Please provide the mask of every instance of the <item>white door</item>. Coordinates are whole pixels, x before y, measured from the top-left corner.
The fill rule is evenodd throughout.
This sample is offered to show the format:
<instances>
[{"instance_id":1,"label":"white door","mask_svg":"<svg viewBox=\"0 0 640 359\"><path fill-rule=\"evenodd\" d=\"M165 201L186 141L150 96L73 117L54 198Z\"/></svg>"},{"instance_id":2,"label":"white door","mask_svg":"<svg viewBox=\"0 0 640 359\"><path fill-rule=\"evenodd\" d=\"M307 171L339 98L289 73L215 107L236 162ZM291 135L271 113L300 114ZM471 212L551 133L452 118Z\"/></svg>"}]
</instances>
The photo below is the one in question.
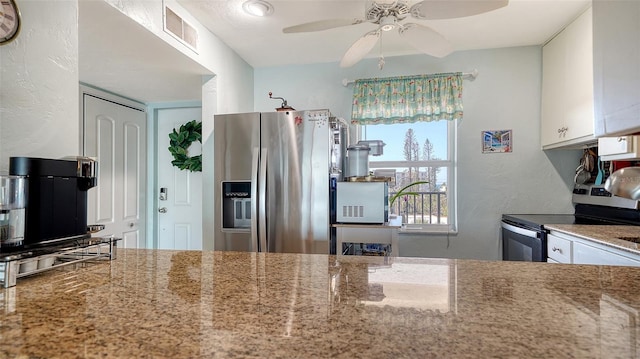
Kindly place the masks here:
<instances>
[{"instance_id":1,"label":"white door","mask_svg":"<svg viewBox=\"0 0 640 359\"><path fill-rule=\"evenodd\" d=\"M180 125L195 120L201 122L201 108L180 108L158 109L157 114L157 144L158 198L160 198L160 189L166 189L164 196L165 200L158 200L158 238L157 249L202 250L202 172L193 172L186 170L181 170L171 164L173 158L169 151L169 135L174 129L179 130ZM188 155L193 156L201 154L201 146L200 142L194 142L189 149Z\"/></svg>"},{"instance_id":2,"label":"white door","mask_svg":"<svg viewBox=\"0 0 640 359\"><path fill-rule=\"evenodd\" d=\"M94 157L98 159L98 186L88 192L88 224L104 224L106 229L96 234L101 236L112 235L123 239L121 246L128 248L145 248L146 168L146 115L143 110L103 99L84 93L83 98L84 139L83 144L85 156Z\"/></svg>"}]
</instances>

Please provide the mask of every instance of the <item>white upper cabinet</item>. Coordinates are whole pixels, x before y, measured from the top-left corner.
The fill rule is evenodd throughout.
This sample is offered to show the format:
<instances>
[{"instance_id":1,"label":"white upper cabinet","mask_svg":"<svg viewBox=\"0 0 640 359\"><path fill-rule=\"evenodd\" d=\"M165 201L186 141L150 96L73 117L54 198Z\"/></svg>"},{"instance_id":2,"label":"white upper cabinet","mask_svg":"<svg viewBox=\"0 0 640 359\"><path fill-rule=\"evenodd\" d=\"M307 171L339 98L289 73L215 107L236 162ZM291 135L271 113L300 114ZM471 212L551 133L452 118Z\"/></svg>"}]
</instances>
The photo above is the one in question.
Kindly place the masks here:
<instances>
[{"instance_id":1,"label":"white upper cabinet","mask_svg":"<svg viewBox=\"0 0 640 359\"><path fill-rule=\"evenodd\" d=\"M594 141L593 68L592 9L590 8L543 47L542 101L541 118L541 143L543 149L574 146Z\"/></svg>"},{"instance_id":2,"label":"white upper cabinet","mask_svg":"<svg viewBox=\"0 0 640 359\"><path fill-rule=\"evenodd\" d=\"M634 160L640 158L640 136L620 136L618 137L602 137L598 138L598 153L603 161L620 160Z\"/></svg>"},{"instance_id":3,"label":"white upper cabinet","mask_svg":"<svg viewBox=\"0 0 640 359\"><path fill-rule=\"evenodd\" d=\"M605 136L616 136L636 133L640 132L640 1L610 1L598 0L593 2L594 82L595 116L595 133L596 137Z\"/></svg>"}]
</instances>

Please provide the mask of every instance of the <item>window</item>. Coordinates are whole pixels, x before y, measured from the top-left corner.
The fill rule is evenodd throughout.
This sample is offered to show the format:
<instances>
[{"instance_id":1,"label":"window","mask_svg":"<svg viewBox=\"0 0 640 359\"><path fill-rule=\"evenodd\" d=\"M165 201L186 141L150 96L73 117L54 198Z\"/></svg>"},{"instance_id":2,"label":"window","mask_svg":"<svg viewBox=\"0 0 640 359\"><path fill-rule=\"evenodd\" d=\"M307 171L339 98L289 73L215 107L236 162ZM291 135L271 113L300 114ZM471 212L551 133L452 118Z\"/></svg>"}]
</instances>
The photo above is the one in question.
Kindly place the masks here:
<instances>
[{"instance_id":1,"label":"window","mask_svg":"<svg viewBox=\"0 0 640 359\"><path fill-rule=\"evenodd\" d=\"M384 125L361 125L361 140L381 140L385 143L382 156L370 156L369 161L370 170L386 176L390 175L396 179L389 184L389 197L405 186L416 181L428 181L428 184L419 184L409 188L415 195L400 196L390 208L390 214L401 215L408 228L415 231L436 232L456 230L455 215L455 155L456 121L434 121L430 122L399 123Z\"/></svg>"}]
</instances>

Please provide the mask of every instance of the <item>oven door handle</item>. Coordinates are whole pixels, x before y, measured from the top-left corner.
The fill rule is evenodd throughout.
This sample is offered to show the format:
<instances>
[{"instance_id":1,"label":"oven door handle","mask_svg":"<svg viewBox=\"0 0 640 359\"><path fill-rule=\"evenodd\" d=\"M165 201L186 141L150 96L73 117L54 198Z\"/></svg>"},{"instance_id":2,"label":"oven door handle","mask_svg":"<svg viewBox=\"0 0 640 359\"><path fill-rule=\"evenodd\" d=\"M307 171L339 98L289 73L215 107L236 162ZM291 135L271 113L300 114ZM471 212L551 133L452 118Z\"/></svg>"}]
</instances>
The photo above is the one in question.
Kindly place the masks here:
<instances>
[{"instance_id":1,"label":"oven door handle","mask_svg":"<svg viewBox=\"0 0 640 359\"><path fill-rule=\"evenodd\" d=\"M511 225L504 222L502 222L502 228L521 235L534 238L539 238L540 236L539 232L535 231L529 230Z\"/></svg>"}]
</instances>

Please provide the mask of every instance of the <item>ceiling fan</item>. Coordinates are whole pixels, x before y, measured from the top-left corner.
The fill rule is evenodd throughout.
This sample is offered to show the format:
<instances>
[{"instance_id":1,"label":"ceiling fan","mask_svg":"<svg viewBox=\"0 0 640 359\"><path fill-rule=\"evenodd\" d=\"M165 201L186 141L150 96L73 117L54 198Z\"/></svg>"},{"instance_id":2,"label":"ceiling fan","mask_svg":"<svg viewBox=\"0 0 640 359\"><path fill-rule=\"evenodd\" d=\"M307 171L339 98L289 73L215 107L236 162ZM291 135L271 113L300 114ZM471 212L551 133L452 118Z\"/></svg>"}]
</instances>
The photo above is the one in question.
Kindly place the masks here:
<instances>
[{"instance_id":1,"label":"ceiling fan","mask_svg":"<svg viewBox=\"0 0 640 359\"><path fill-rule=\"evenodd\" d=\"M429 20L455 18L476 15L503 7L508 4L508 0L424 0L411 5L409 0L375 0L365 2L365 15L363 19L334 19L315 21L294 26L283 28L283 33L293 33L321 31L339 27L368 23L377 24L378 28L365 34L354 43L344 55L340 63L340 67L349 67L360 61L364 56L372 50L384 32L398 29L400 36L418 50L434 57L444 57L453 52L453 47L441 34L426 26L416 23L402 23L408 16L420 20Z\"/></svg>"}]
</instances>

